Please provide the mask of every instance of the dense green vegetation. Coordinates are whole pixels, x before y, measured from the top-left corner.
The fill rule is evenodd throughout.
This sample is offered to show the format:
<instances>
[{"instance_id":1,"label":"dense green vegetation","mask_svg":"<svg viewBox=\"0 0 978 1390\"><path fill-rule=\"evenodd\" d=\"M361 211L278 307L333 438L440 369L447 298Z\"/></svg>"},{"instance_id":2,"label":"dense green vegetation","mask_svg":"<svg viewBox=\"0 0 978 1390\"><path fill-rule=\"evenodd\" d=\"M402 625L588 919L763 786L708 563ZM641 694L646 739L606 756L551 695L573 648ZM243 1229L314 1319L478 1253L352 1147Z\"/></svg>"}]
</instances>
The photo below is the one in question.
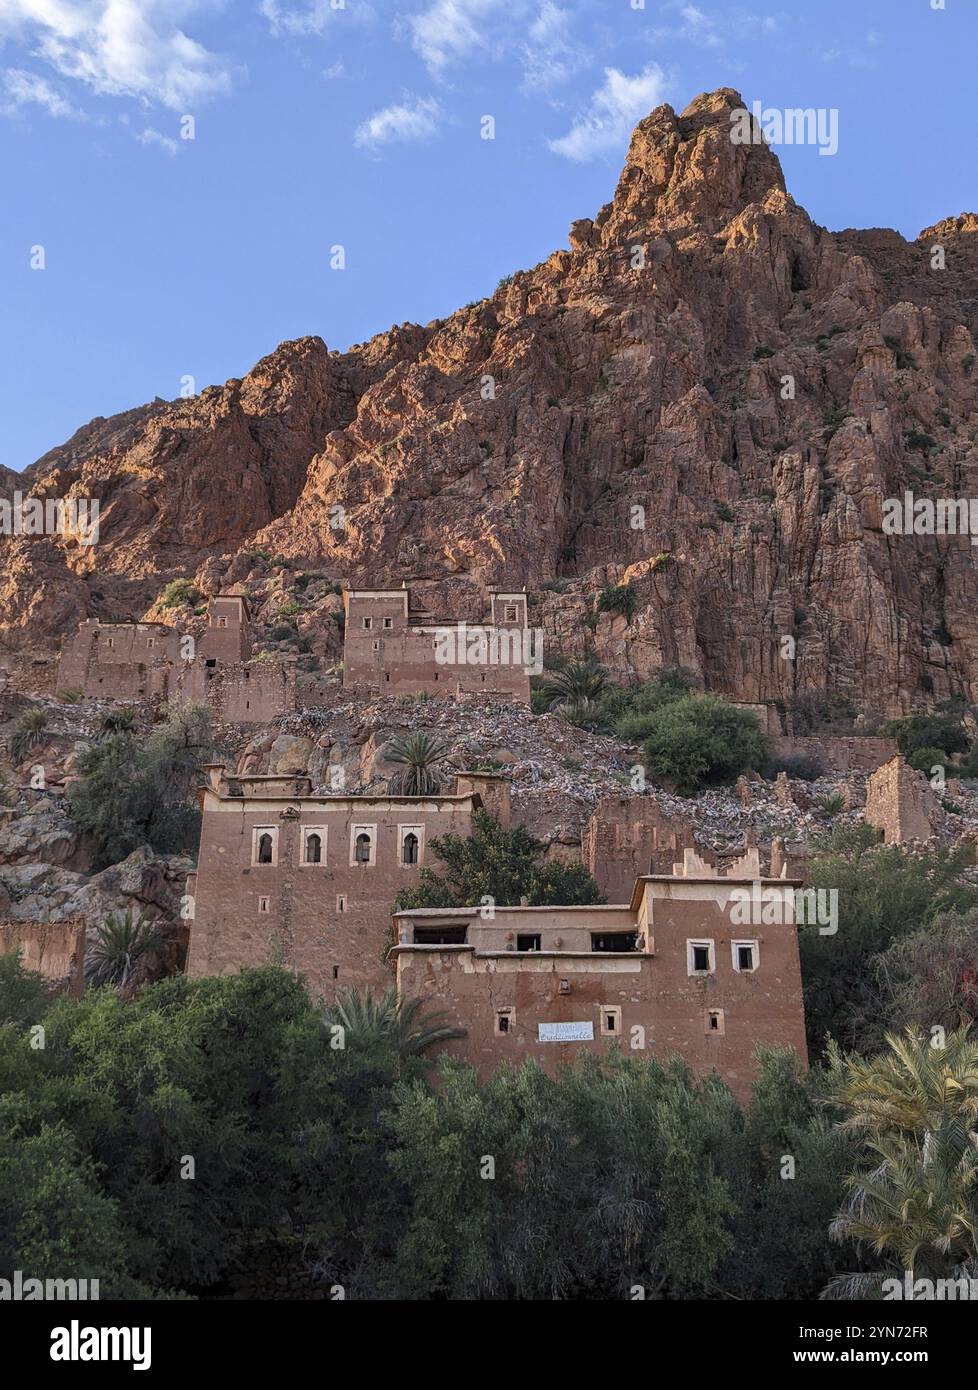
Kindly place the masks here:
<instances>
[{"instance_id":1,"label":"dense green vegetation","mask_svg":"<svg viewBox=\"0 0 978 1390\"><path fill-rule=\"evenodd\" d=\"M489 900L497 906L518 906L525 896L530 906L587 904L603 902L596 883L580 863L570 865L544 860L545 846L521 826L505 830L484 811L476 811L473 820L473 833L469 838L450 834L432 840L431 848L445 866L443 874L425 866L420 870L418 886L403 890L395 901L398 911L412 908L477 906Z\"/></svg>"},{"instance_id":2,"label":"dense green vegetation","mask_svg":"<svg viewBox=\"0 0 978 1390\"><path fill-rule=\"evenodd\" d=\"M95 871L119 861L143 844L165 854L184 850L195 851L199 837L200 816L192 796L199 783L201 764L207 761L212 750L208 707L186 705L175 710L143 740L137 736L130 721L101 734L100 741L84 749L77 758L78 781L71 786L68 811L75 827L91 839Z\"/></svg>"}]
</instances>

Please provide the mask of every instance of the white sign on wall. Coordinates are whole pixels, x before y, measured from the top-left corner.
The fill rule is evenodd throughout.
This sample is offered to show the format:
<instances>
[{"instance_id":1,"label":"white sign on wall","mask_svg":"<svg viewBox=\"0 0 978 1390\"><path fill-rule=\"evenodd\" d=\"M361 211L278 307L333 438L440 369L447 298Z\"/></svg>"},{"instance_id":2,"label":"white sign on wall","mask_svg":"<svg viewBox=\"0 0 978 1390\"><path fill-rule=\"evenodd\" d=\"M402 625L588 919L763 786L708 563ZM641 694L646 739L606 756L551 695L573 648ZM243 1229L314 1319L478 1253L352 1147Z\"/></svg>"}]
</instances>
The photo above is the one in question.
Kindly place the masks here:
<instances>
[{"instance_id":1,"label":"white sign on wall","mask_svg":"<svg viewBox=\"0 0 978 1390\"><path fill-rule=\"evenodd\" d=\"M556 1023L538 1023L538 1041L545 1042L593 1041L593 1024L589 1022L560 1022Z\"/></svg>"}]
</instances>

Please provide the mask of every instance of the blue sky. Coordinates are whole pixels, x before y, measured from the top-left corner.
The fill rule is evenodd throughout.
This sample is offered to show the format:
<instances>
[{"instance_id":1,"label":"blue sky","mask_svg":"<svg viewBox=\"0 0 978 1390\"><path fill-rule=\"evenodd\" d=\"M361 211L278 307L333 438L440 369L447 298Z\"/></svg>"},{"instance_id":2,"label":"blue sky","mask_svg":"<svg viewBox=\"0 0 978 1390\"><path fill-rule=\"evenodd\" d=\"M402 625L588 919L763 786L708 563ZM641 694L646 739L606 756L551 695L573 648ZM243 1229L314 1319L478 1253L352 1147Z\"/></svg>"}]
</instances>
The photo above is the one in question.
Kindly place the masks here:
<instances>
[{"instance_id":1,"label":"blue sky","mask_svg":"<svg viewBox=\"0 0 978 1390\"><path fill-rule=\"evenodd\" d=\"M425 323L491 291L501 276L536 263L565 242L569 224L611 198L632 125L662 100L680 109L702 90L731 85L766 107L835 107L839 113L839 153L825 158L813 146L779 148L790 191L826 227L892 225L910 237L941 217L978 208L978 5L969 0L805 0L783 4L636 0L71 0L0 0L0 463L19 470L96 415L109 415L158 396L174 399L189 376L198 388L240 375L284 339L314 333L339 350L404 320ZM345 247L346 269L329 266L334 245ZM480 138L486 115L495 118L495 139ZM44 270L31 269L32 247L43 247Z\"/></svg>"}]
</instances>

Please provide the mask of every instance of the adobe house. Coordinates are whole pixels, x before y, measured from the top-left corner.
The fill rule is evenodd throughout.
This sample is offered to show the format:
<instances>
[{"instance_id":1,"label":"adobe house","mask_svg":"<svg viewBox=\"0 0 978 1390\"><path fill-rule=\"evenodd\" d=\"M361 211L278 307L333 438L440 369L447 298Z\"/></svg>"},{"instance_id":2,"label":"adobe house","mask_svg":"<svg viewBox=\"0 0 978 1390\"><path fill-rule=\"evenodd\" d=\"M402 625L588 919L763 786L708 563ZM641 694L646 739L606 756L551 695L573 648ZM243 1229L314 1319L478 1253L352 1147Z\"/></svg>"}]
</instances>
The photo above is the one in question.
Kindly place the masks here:
<instances>
[{"instance_id":1,"label":"adobe house","mask_svg":"<svg viewBox=\"0 0 978 1390\"><path fill-rule=\"evenodd\" d=\"M530 703L530 674L543 669L540 635L527 627L527 593L491 593L489 621L481 624L437 623L431 611L410 608L410 593L406 585L399 590L344 590L344 688L363 688L377 694L421 693L452 698L483 694Z\"/></svg>"},{"instance_id":2,"label":"adobe house","mask_svg":"<svg viewBox=\"0 0 978 1390\"><path fill-rule=\"evenodd\" d=\"M638 877L628 902L610 906L496 908L491 919L484 919L479 908L413 910L395 914L397 986L402 995L422 998L428 1008L440 1010L467 1034L445 1049L473 1064L483 1079L504 1060L518 1066L531 1056L550 1072L582 1047L600 1052L611 1042L637 1057L679 1055L701 1076L715 1069L741 1101L747 1098L756 1069L754 1051L758 1044L791 1048L808 1065L795 917L796 880L760 878L758 852L753 848L722 877L688 851L674 873Z\"/></svg>"},{"instance_id":3,"label":"adobe house","mask_svg":"<svg viewBox=\"0 0 978 1390\"><path fill-rule=\"evenodd\" d=\"M177 702L208 702L217 719L233 722L264 722L296 709L295 662L250 662L253 638L247 599L242 591L233 589L209 600L206 630L196 643L165 623L109 623L93 618L81 623L75 636L65 642L60 661L57 682L58 694L77 689L84 697L120 700L145 698Z\"/></svg>"},{"instance_id":4,"label":"adobe house","mask_svg":"<svg viewBox=\"0 0 978 1390\"><path fill-rule=\"evenodd\" d=\"M312 795L308 776L235 776L216 766L208 767L209 783L200 793L202 821L198 870L187 882L193 908L187 971L192 975L232 973L245 966L277 963L305 976L312 988L326 998L351 985L387 989L392 981L385 959L393 905L400 890L416 884L422 866L439 867L430 842L447 833L470 835L475 811L484 807L508 824L509 792L507 780L482 773L460 774L451 793L423 797L393 796Z\"/></svg>"}]
</instances>

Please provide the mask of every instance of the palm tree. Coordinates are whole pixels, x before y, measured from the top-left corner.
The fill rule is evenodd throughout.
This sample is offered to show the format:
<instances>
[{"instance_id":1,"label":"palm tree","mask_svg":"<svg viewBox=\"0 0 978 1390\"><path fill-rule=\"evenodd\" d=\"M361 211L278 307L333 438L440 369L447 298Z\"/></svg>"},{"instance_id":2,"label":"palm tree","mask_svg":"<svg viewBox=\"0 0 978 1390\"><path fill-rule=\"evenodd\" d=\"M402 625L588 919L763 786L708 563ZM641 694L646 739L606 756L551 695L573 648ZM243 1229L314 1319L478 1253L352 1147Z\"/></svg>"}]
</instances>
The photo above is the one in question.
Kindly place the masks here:
<instances>
[{"instance_id":1,"label":"palm tree","mask_svg":"<svg viewBox=\"0 0 978 1390\"><path fill-rule=\"evenodd\" d=\"M14 764L21 764L30 752L43 741L49 715L42 709L36 708L27 711L20 717L14 732L10 737L8 747L11 759Z\"/></svg>"},{"instance_id":2,"label":"palm tree","mask_svg":"<svg viewBox=\"0 0 978 1390\"><path fill-rule=\"evenodd\" d=\"M849 1112L841 1125L863 1139L867 1163L863 1170L848 1177L849 1198L829 1230L835 1240L851 1239L915 1277L957 1277L977 1261L978 1182L978 1044L964 1029L945 1035L939 1048L920 1032L909 1028L903 1036L886 1034L887 1053L871 1058L843 1057L836 1047L830 1051L829 1099ZM889 1271L838 1277L824 1291L823 1298L871 1297Z\"/></svg>"},{"instance_id":3,"label":"palm tree","mask_svg":"<svg viewBox=\"0 0 978 1390\"><path fill-rule=\"evenodd\" d=\"M393 738L383 751L386 761L403 766L404 770L394 775L389 781L389 792L396 795L422 796L436 794L441 788L441 766L450 752L449 746L422 733Z\"/></svg>"},{"instance_id":4,"label":"palm tree","mask_svg":"<svg viewBox=\"0 0 978 1390\"><path fill-rule=\"evenodd\" d=\"M606 670L592 656L580 661L572 662L560 671L553 673L543 686L544 697L549 711L569 706L573 708L587 707L595 702L607 689L610 683Z\"/></svg>"},{"instance_id":5,"label":"palm tree","mask_svg":"<svg viewBox=\"0 0 978 1390\"><path fill-rule=\"evenodd\" d=\"M382 1042L393 1048L402 1058L419 1057L437 1044L466 1036L466 1031L448 1024L444 1012L422 1013L423 999L399 997L396 988L391 988L378 1000L368 990L362 991L354 987L343 993L324 1013L324 1021L331 1026L341 1025L350 1040L363 1048Z\"/></svg>"},{"instance_id":6,"label":"palm tree","mask_svg":"<svg viewBox=\"0 0 978 1390\"><path fill-rule=\"evenodd\" d=\"M138 961L149 952L159 947L162 940L155 924L130 908L124 912L111 914L97 926L95 942L86 950L85 976L87 983L96 987L106 985L123 986L129 982Z\"/></svg>"}]
</instances>

